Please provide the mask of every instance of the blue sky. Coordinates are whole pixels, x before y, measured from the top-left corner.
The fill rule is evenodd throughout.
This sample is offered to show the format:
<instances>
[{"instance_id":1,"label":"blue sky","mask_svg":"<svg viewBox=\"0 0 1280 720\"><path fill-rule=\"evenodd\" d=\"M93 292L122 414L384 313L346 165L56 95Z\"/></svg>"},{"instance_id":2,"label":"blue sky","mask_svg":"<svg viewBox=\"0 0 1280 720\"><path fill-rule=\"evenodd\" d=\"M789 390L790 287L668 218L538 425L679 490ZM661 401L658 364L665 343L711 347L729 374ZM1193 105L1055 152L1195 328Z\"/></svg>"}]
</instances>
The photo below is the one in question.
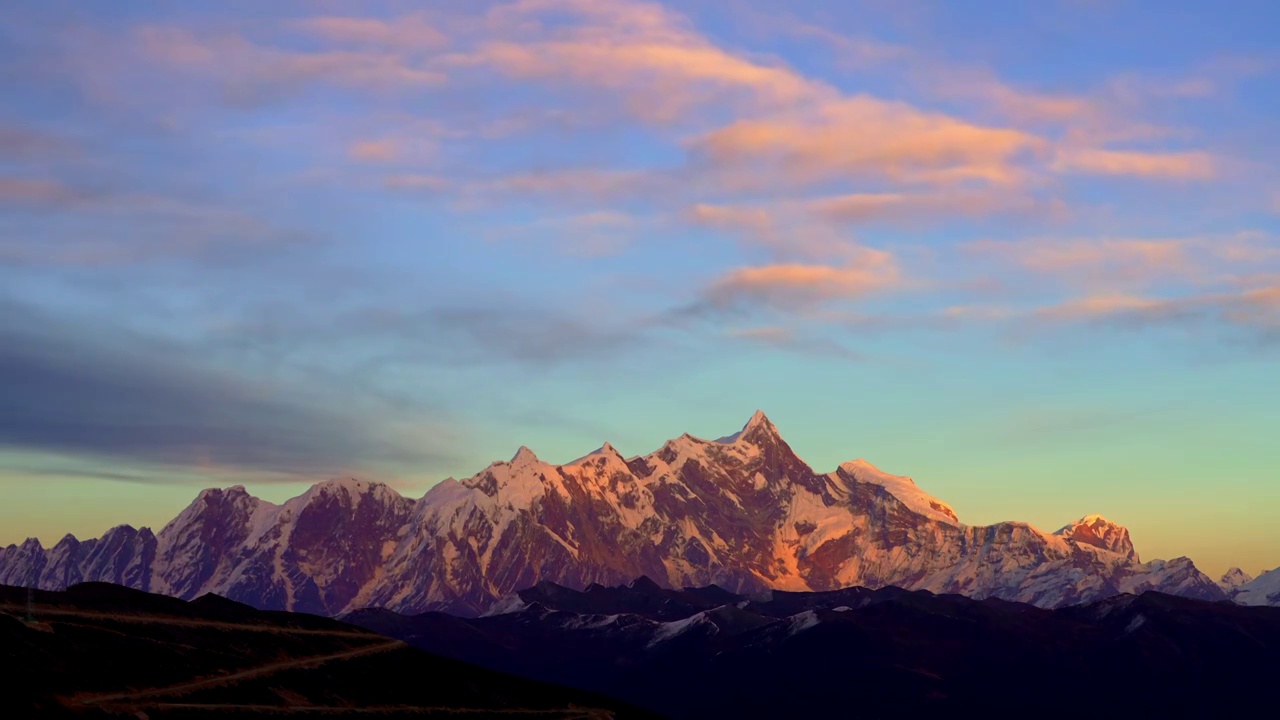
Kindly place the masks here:
<instances>
[{"instance_id":1,"label":"blue sky","mask_svg":"<svg viewBox=\"0 0 1280 720\"><path fill-rule=\"evenodd\" d=\"M626 453L647 453L681 432L717 438L763 408L802 455L820 471L857 456L917 480L973 523L1022 518L1048 530L1093 511L1130 526L1144 557L1189 555L1209 571L1280 566L1277 361L1280 357L1280 68L1274 4L1181 2L797 3L523 0L507 3L17 3L0 40L0 484L0 542L93 535L116 523L163 524L203 486L242 483L269 500L288 497L315 480L346 473L387 481L415 496L446 475L467 476L525 443L549 461L567 461L609 440Z\"/></svg>"}]
</instances>

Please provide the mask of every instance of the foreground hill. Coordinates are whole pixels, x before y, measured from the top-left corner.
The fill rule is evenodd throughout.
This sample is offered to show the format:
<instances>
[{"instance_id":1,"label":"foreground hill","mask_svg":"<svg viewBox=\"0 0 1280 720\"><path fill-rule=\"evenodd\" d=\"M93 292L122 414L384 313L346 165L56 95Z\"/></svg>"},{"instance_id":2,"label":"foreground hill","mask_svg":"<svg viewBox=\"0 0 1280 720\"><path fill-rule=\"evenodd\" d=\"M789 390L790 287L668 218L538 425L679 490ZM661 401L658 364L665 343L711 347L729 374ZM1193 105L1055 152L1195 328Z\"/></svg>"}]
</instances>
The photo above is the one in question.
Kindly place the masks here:
<instances>
[{"instance_id":1,"label":"foreground hill","mask_svg":"<svg viewBox=\"0 0 1280 720\"><path fill-rule=\"evenodd\" d=\"M34 623L25 622L26 589L0 586L0 661L4 668L0 716L8 718L103 716L159 718L212 717L524 717L573 718L643 717L648 715L599 696L513 677L433 655L363 629L312 615L266 612L210 595L190 603L105 584L87 583L59 593L37 592Z\"/></svg>"},{"instance_id":2,"label":"foreground hill","mask_svg":"<svg viewBox=\"0 0 1280 720\"><path fill-rule=\"evenodd\" d=\"M349 480L326 481L279 506L254 498L241 487L206 491L157 534L123 525L86 542L70 536L48 549L34 539L0 550L0 583L58 589L83 581L104 581L187 599L211 592L258 607L334 615L371 605L406 612L441 610L474 616L511 591L548 579L578 589L591 583L618 584L644 574L669 587L716 584L734 591L819 591L851 586L896 586L1054 607L1150 590L1215 601L1228 596L1186 558L1141 562L1126 529L1094 514L1050 534L1018 521L986 526L965 526L947 504L925 493L910 478L884 473L861 459L847 462L830 472L816 472L796 455L763 413L756 413L739 433L713 441L682 435L651 454L627 458L609 445L564 466L542 462L527 448L465 480L444 480L415 502L380 484Z\"/></svg>"},{"instance_id":3,"label":"foreground hill","mask_svg":"<svg viewBox=\"0 0 1280 720\"><path fill-rule=\"evenodd\" d=\"M370 608L343 619L435 652L527 676L602 692L674 717L1077 717L1083 714L1116 717L1210 717L1274 715L1276 678L1280 676L1280 608L1239 606L1228 602L1206 602L1147 591L1050 611L1021 603L904 590L855 588L819 593L766 592L742 596L714 586L671 591L643 578L625 587L590 586L584 592L545 582L504 599L489 616L467 619L436 613L408 616Z\"/></svg>"}]
</instances>

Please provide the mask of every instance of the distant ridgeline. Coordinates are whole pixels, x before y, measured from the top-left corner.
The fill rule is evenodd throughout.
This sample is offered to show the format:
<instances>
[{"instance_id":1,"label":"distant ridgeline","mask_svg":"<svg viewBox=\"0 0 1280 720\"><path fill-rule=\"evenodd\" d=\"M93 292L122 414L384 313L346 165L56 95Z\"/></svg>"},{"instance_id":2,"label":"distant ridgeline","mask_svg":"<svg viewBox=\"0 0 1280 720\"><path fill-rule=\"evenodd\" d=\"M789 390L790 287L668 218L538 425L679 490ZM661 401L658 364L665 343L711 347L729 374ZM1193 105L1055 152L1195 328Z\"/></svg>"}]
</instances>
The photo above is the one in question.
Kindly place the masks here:
<instances>
[{"instance_id":1,"label":"distant ridgeline","mask_svg":"<svg viewBox=\"0 0 1280 720\"><path fill-rule=\"evenodd\" d=\"M1093 515L1050 534L1016 521L987 526L965 526L948 505L923 491L909 478L883 473L862 459L844 463L832 472L817 473L794 453L764 414L756 413L739 433L713 441L683 435L650 454L628 458L609 445L564 466L542 462L527 448L465 480L446 479L414 501L385 485L348 479L323 482L279 506L254 498L241 487L207 490L157 534L123 525L92 541L69 536L47 550L34 539L0 551L0 583L58 589L86 580L103 581L188 599L211 592L258 607L335 615L370 606L411 613L437 609L463 615L479 615L504 595L547 579L577 589L593 583L620 584L644 575L667 587L716 585L738 593L764 590L819 591L855 586L918 589L1057 607L1149 590L1207 600L1227 600L1230 594L1256 604L1280 601L1275 594L1244 582L1216 584L1186 558L1141 562L1125 528Z\"/></svg>"}]
</instances>

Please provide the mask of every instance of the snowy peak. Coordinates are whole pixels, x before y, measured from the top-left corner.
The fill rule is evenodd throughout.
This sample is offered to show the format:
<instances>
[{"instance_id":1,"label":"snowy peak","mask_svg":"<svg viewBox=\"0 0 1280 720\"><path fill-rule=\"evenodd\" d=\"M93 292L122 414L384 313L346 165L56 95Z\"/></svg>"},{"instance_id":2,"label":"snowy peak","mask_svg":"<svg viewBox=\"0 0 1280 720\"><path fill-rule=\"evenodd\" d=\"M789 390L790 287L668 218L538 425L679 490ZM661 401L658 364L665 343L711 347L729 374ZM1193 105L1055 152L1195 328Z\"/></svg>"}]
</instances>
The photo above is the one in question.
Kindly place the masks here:
<instances>
[{"instance_id":1,"label":"snowy peak","mask_svg":"<svg viewBox=\"0 0 1280 720\"><path fill-rule=\"evenodd\" d=\"M1254 580L1253 576L1238 567L1232 567L1225 573L1219 581L1220 586L1229 593L1243 586L1248 584Z\"/></svg>"},{"instance_id":2,"label":"snowy peak","mask_svg":"<svg viewBox=\"0 0 1280 720\"><path fill-rule=\"evenodd\" d=\"M1267 605L1280 607L1280 568L1262 572L1259 576L1235 589L1232 594L1232 599L1239 604L1248 605Z\"/></svg>"},{"instance_id":3,"label":"snowy peak","mask_svg":"<svg viewBox=\"0 0 1280 720\"><path fill-rule=\"evenodd\" d=\"M625 463L625 457L613 446L606 441L602 446L588 454L566 464L566 466L576 466L596 459L607 457L613 457Z\"/></svg>"},{"instance_id":4,"label":"snowy peak","mask_svg":"<svg viewBox=\"0 0 1280 720\"><path fill-rule=\"evenodd\" d=\"M333 496L346 498L357 503L361 497L372 496L381 499L393 498L397 499L401 497L394 489L383 483L346 477L332 479L318 483L308 490L305 496L309 498L316 498Z\"/></svg>"},{"instance_id":5,"label":"snowy peak","mask_svg":"<svg viewBox=\"0 0 1280 720\"><path fill-rule=\"evenodd\" d=\"M763 445L782 440L776 427L761 410L757 410L738 433L722 438L718 442L725 444L731 444L741 442L756 445Z\"/></svg>"},{"instance_id":6,"label":"snowy peak","mask_svg":"<svg viewBox=\"0 0 1280 720\"><path fill-rule=\"evenodd\" d=\"M508 463L510 466L525 466L537 464L541 461L532 450L526 446L521 445Z\"/></svg>"},{"instance_id":7,"label":"snowy peak","mask_svg":"<svg viewBox=\"0 0 1280 720\"><path fill-rule=\"evenodd\" d=\"M1138 561L1138 556L1130 538L1127 528L1112 522L1097 514L1091 514L1058 530L1055 534L1069 541L1102 549L1117 553L1133 561Z\"/></svg>"},{"instance_id":8,"label":"snowy peak","mask_svg":"<svg viewBox=\"0 0 1280 720\"><path fill-rule=\"evenodd\" d=\"M882 471L864 459L859 458L840 465L833 477L850 479L856 483L868 483L880 486L912 511L929 519L951 525L960 525L958 517L949 505L922 490L909 477L893 475Z\"/></svg>"}]
</instances>

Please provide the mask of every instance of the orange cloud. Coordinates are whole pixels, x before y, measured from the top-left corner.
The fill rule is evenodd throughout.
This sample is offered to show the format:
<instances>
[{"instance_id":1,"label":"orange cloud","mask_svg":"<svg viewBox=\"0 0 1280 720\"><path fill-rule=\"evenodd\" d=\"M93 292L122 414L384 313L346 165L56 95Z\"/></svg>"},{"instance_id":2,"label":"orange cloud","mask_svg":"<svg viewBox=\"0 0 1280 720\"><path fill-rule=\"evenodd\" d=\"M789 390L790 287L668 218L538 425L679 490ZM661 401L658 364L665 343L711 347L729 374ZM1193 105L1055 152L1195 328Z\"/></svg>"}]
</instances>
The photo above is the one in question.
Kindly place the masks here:
<instances>
[{"instance_id":1,"label":"orange cloud","mask_svg":"<svg viewBox=\"0 0 1280 720\"><path fill-rule=\"evenodd\" d=\"M1041 149L1045 142L1018 130L978 126L946 115L926 113L905 104L861 96L823 104L813 115L768 119L741 120L697 138L692 147L713 164L730 173L754 170L796 184L809 184L833 179L873 175L905 182L945 183L974 180L998 184L1011 184L1024 175L1015 163L1020 154Z\"/></svg>"},{"instance_id":2,"label":"orange cloud","mask_svg":"<svg viewBox=\"0 0 1280 720\"><path fill-rule=\"evenodd\" d=\"M1280 328L1280 284L1266 287L1254 288L1243 292L1237 301L1224 309L1224 317L1229 321L1244 324Z\"/></svg>"},{"instance_id":3,"label":"orange cloud","mask_svg":"<svg viewBox=\"0 0 1280 720\"><path fill-rule=\"evenodd\" d=\"M853 224L878 221L894 221L914 223L936 222L955 217L978 217L1007 212L1057 214L1061 209L1057 203L1039 201L1029 196L1003 188L978 190L944 190L936 192L905 193L901 192L859 193L815 198L804 202L805 209L829 221Z\"/></svg>"},{"instance_id":4,"label":"orange cloud","mask_svg":"<svg viewBox=\"0 0 1280 720\"><path fill-rule=\"evenodd\" d=\"M776 228L772 214L762 207L718 205L698 203L689 209L688 218L696 224L727 230L741 231L762 238L772 237Z\"/></svg>"},{"instance_id":5,"label":"orange cloud","mask_svg":"<svg viewBox=\"0 0 1280 720\"><path fill-rule=\"evenodd\" d=\"M607 90L628 112L645 121L667 123L686 118L695 106L778 107L811 100L816 96L835 97L839 94L828 85L802 76L780 62L728 52L694 30L685 16L657 4L616 0L525 0L495 7L487 14L488 37L471 50L449 54L443 61L450 67L484 67L518 80L536 80L564 86Z\"/></svg>"},{"instance_id":6,"label":"orange cloud","mask_svg":"<svg viewBox=\"0 0 1280 720\"><path fill-rule=\"evenodd\" d=\"M1022 124L1045 123L1076 123L1097 121L1103 114L1103 109L1095 99L1077 95L1042 93L1014 87L1000 80L987 71L976 69L960 69L928 63L919 70L924 83L932 94L940 97L975 100L982 104L983 109Z\"/></svg>"},{"instance_id":7,"label":"orange cloud","mask_svg":"<svg viewBox=\"0 0 1280 720\"><path fill-rule=\"evenodd\" d=\"M1158 274L1188 271L1191 266L1187 253L1190 241L1183 239L1113 239L1036 240L1017 242L981 241L968 244L968 249L997 256L1038 272L1049 274L1061 274L1084 270L1091 271L1114 265L1131 266L1138 272Z\"/></svg>"},{"instance_id":8,"label":"orange cloud","mask_svg":"<svg viewBox=\"0 0 1280 720\"><path fill-rule=\"evenodd\" d=\"M1233 277L1230 265L1248 265L1252 269L1280 259L1280 249L1270 235L1253 231L1244 231L1231 234L1198 236L1179 238L1085 238L1058 239L1040 238L1014 242L985 240L968 243L962 248L1042 275L1051 276L1071 285L1091 287L1100 292L1172 280L1191 281L1199 285L1212 285Z\"/></svg>"},{"instance_id":9,"label":"orange cloud","mask_svg":"<svg viewBox=\"0 0 1280 720\"><path fill-rule=\"evenodd\" d=\"M1057 172L1111 175L1125 175L1165 179L1209 179L1215 175L1215 164L1212 156L1205 152L1156 152L1122 151L1088 148L1063 148L1058 150L1050 167Z\"/></svg>"},{"instance_id":10,"label":"orange cloud","mask_svg":"<svg viewBox=\"0 0 1280 720\"><path fill-rule=\"evenodd\" d=\"M1280 286L1272 285L1236 292L1211 293L1173 298L1154 298L1120 294L1092 295L1037 310L1033 316L1045 319L1070 321L1122 317L1141 322L1208 321L1265 329L1280 329Z\"/></svg>"},{"instance_id":11,"label":"orange cloud","mask_svg":"<svg viewBox=\"0 0 1280 720\"><path fill-rule=\"evenodd\" d=\"M1063 320L1075 320L1109 316L1127 312L1156 310L1168 306L1168 301L1128 295L1114 294L1104 295L1088 296L1038 310L1035 315L1048 319Z\"/></svg>"},{"instance_id":12,"label":"orange cloud","mask_svg":"<svg viewBox=\"0 0 1280 720\"><path fill-rule=\"evenodd\" d=\"M348 156L357 160L369 162L388 162L396 159L399 148L398 144L392 140L372 140L368 141L359 141L352 144L348 149Z\"/></svg>"},{"instance_id":13,"label":"orange cloud","mask_svg":"<svg viewBox=\"0 0 1280 720\"><path fill-rule=\"evenodd\" d=\"M975 217L1001 213L1021 213L1056 214L1060 209L1055 203L1042 201L1017 193L997 190L859 193L775 201L757 205L697 203L686 211L685 218L694 224L743 235L748 239L793 256L818 257L840 256L849 251L858 252L852 230L857 226L886 222L907 225L929 225L957 217Z\"/></svg>"},{"instance_id":14,"label":"orange cloud","mask_svg":"<svg viewBox=\"0 0 1280 720\"><path fill-rule=\"evenodd\" d=\"M855 298L896 285L900 278L895 258L888 252L863 248L855 260L843 266L792 263L738 268L727 273L712 284L706 295L713 305L721 307L740 305L763 306L789 310L800 310L832 300Z\"/></svg>"},{"instance_id":15,"label":"orange cloud","mask_svg":"<svg viewBox=\"0 0 1280 720\"><path fill-rule=\"evenodd\" d=\"M490 67L512 78L608 89L635 115L650 122L665 123L684 118L693 107L714 102L722 103L735 93L753 105L784 106L833 92L824 85L805 78L778 64L766 64L741 58L716 47L697 34L669 27L645 27L645 34L632 37L608 27L587 27L578 29L567 38L524 41L489 41L470 53L451 55L447 61L453 65Z\"/></svg>"}]
</instances>

